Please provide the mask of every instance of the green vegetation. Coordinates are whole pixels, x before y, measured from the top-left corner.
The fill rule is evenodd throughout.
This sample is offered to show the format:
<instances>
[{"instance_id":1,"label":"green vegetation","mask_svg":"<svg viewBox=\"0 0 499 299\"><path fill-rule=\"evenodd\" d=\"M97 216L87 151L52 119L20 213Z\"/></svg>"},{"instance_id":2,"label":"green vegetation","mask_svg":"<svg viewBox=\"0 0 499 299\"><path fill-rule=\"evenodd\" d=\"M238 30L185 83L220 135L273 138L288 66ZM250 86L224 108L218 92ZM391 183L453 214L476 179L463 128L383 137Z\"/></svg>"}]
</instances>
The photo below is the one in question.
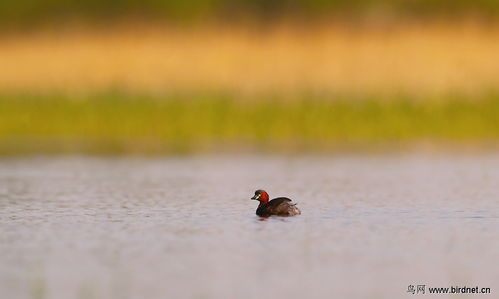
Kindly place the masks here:
<instances>
[{"instance_id":1,"label":"green vegetation","mask_svg":"<svg viewBox=\"0 0 499 299\"><path fill-rule=\"evenodd\" d=\"M51 21L74 17L107 20L122 16L142 17L148 20L152 18L172 20L188 20L214 18L234 20L243 15L247 15L270 21L282 16L325 17L346 15L353 16L372 15L373 12L420 16L437 15L451 16L468 15L479 15L487 17L495 17L499 11L499 2L495 0L408 0L404 1L394 0L359 0L355 1L347 0L193 0L189 1L181 0L94 0L53 0L49 1L29 0L19 0L17 1L0 1L0 23L19 23L23 24L41 21Z\"/></svg>"},{"instance_id":2,"label":"green vegetation","mask_svg":"<svg viewBox=\"0 0 499 299\"><path fill-rule=\"evenodd\" d=\"M499 138L499 94L492 93L471 99L451 95L433 99L420 99L400 96L395 99L380 97L353 98L345 96L304 96L300 98L290 99L268 96L240 99L219 95L175 96L154 97L150 96L135 96L116 93L108 93L82 97L73 97L61 95L15 96L0 96L0 154L55 153L124 154L168 154L198 152L212 152L221 150L239 152L265 151L274 152L325 152L348 148L367 150L374 149L379 146L410 145L421 143L442 144L475 144L496 145Z\"/></svg>"}]
</instances>

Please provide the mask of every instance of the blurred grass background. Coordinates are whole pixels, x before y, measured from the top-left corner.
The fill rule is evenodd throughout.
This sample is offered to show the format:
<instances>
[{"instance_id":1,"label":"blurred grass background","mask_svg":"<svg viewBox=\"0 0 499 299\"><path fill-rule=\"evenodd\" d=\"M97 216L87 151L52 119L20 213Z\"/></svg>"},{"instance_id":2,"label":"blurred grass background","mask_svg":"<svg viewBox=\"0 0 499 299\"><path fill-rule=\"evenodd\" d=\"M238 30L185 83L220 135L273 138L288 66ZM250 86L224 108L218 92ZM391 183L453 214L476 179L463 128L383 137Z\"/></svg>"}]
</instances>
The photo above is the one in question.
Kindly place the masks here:
<instances>
[{"instance_id":1,"label":"blurred grass background","mask_svg":"<svg viewBox=\"0 0 499 299\"><path fill-rule=\"evenodd\" d=\"M304 26L286 23L271 25L261 30L246 26L205 25L200 27L161 26L157 28L146 25L124 25L103 29L73 29L69 25L60 30L48 30L5 36L0 47L0 90L79 92L85 93L113 89L147 93L166 93L215 91L249 94L272 92L291 95L297 92L340 93L388 93L397 92L426 94L455 92L472 93L499 86L499 26L490 25L485 28L472 24L399 24L393 28L383 29L374 27L360 28L332 23Z\"/></svg>"},{"instance_id":2,"label":"blurred grass background","mask_svg":"<svg viewBox=\"0 0 499 299\"><path fill-rule=\"evenodd\" d=\"M36 96L11 96L0 99L0 154L67 153L106 154L176 154L214 152L306 153L340 151L356 151L418 148L423 149L436 145L443 148L461 147L467 149L488 145L499 138L499 94L495 93L480 96L470 101L467 97L457 96L437 97L430 100L416 99L410 96L398 96L387 101L386 97L366 96L354 99L350 96L337 96L333 99L321 96L305 95L296 98L291 102L277 96L263 96L234 102L233 97L214 94L160 97L110 93L74 98L66 95Z\"/></svg>"},{"instance_id":3,"label":"blurred grass background","mask_svg":"<svg viewBox=\"0 0 499 299\"><path fill-rule=\"evenodd\" d=\"M494 0L464 1L436 0L404 1L386 0L346 1L304 0L252 1L203 0L193 1L135 0L93 1L56 0L44 1L23 0L0 3L0 155L75 153L100 154L168 154L218 152L327 153L336 151L438 148L498 150L499 141L499 25L497 21L499 2Z\"/></svg>"},{"instance_id":4,"label":"blurred grass background","mask_svg":"<svg viewBox=\"0 0 499 299\"><path fill-rule=\"evenodd\" d=\"M65 20L79 18L94 21L114 20L129 17L148 19L159 19L180 22L184 23L209 19L223 20L233 22L243 17L255 19L262 21L271 21L277 18L299 18L307 20L320 18L327 19L332 17L359 20L367 16L398 17L406 18L411 17L421 18L428 17L466 17L471 15L487 19L496 17L499 12L499 3L495 0L392 0L246 0L193 0L189 1L177 0L88 0L84 1L74 0L52 0L48 1L26 0L0 2L0 22L4 24L36 24L40 22Z\"/></svg>"}]
</instances>

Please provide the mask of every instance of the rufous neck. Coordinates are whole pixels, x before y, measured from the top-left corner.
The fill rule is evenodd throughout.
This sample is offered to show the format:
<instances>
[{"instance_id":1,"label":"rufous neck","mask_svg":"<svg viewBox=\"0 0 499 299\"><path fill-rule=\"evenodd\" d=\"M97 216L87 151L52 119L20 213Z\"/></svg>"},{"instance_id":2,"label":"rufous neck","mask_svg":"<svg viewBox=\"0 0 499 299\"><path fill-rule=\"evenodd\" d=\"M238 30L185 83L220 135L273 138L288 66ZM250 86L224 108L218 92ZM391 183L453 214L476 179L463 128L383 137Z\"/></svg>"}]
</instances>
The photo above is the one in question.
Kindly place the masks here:
<instances>
[{"instance_id":1,"label":"rufous neck","mask_svg":"<svg viewBox=\"0 0 499 299\"><path fill-rule=\"evenodd\" d=\"M263 192L260 196L260 198L259 199L261 204L265 204L268 203L269 199L269 195L265 192Z\"/></svg>"}]
</instances>

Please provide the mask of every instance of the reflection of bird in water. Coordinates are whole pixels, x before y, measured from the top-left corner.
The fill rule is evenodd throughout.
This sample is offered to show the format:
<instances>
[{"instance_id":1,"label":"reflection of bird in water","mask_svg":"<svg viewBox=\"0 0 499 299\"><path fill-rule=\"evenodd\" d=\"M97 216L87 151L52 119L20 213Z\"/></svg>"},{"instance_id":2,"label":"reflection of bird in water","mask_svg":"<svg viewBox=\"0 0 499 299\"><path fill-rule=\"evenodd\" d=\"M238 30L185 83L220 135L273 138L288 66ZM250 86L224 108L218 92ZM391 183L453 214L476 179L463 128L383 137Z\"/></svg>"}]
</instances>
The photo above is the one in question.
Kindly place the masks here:
<instances>
[{"instance_id":1,"label":"reflection of bird in water","mask_svg":"<svg viewBox=\"0 0 499 299\"><path fill-rule=\"evenodd\" d=\"M281 197L275 198L269 201L269 196L267 192L263 190L259 189L255 193L251 199L261 201L256 211L256 215L263 217L268 217L273 215L280 216L291 216L300 215L301 211L296 207L296 203L292 203L291 199L285 197Z\"/></svg>"}]
</instances>

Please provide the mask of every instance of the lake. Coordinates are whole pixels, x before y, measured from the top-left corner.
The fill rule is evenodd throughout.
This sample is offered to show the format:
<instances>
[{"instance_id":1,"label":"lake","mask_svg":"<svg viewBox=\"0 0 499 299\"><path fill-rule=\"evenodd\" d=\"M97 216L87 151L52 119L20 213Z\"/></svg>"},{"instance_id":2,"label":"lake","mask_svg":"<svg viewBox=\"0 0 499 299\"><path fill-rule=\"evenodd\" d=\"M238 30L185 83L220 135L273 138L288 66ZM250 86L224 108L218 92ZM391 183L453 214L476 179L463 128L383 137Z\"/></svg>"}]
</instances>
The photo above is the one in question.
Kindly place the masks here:
<instances>
[{"instance_id":1,"label":"lake","mask_svg":"<svg viewBox=\"0 0 499 299\"><path fill-rule=\"evenodd\" d=\"M321 156L204 156L167 158L147 157L89 157L81 156L0 158L0 295L8 299L41 298L69 299L74 298L396 298L413 295L407 292L409 285L425 285L427 297L430 287L490 287L492 294L480 298L491 298L499 294L499 155L492 153L407 153L390 155L372 154ZM272 217L265 219L255 216L257 202L249 199L258 188L266 189L271 197L288 196L298 203L303 215L287 218Z\"/></svg>"}]
</instances>

